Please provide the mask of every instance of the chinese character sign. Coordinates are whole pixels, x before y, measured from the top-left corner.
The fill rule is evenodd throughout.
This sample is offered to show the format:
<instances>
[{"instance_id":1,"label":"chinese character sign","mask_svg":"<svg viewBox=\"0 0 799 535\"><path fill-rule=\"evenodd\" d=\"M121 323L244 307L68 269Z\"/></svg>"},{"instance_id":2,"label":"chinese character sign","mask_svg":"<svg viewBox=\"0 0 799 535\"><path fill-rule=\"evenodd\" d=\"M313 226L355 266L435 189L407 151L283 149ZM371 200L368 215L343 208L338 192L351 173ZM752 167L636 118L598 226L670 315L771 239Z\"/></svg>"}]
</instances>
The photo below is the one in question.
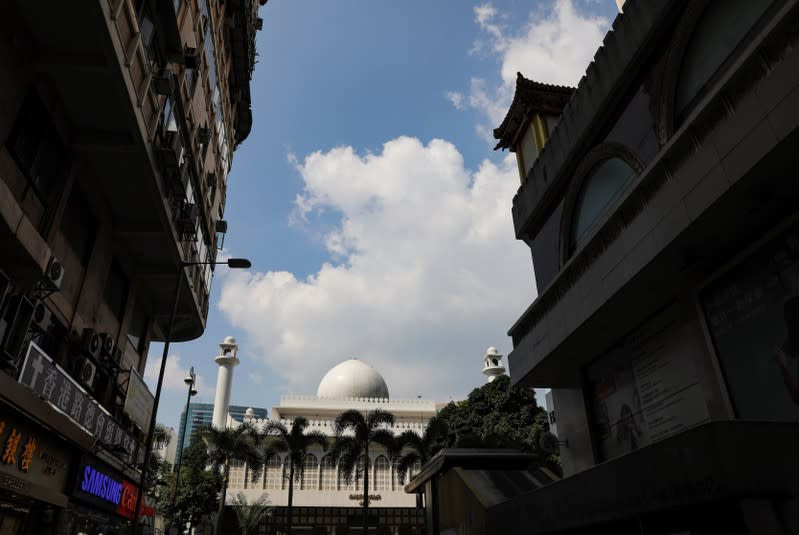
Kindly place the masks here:
<instances>
[{"instance_id":1,"label":"chinese character sign","mask_svg":"<svg viewBox=\"0 0 799 535\"><path fill-rule=\"evenodd\" d=\"M124 431L114 419L62 369L51 360L35 343L31 342L20 376L19 382L27 386L42 398L50 403L107 446L119 446L125 449L128 462L133 459L135 444L128 433Z\"/></svg>"}]
</instances>

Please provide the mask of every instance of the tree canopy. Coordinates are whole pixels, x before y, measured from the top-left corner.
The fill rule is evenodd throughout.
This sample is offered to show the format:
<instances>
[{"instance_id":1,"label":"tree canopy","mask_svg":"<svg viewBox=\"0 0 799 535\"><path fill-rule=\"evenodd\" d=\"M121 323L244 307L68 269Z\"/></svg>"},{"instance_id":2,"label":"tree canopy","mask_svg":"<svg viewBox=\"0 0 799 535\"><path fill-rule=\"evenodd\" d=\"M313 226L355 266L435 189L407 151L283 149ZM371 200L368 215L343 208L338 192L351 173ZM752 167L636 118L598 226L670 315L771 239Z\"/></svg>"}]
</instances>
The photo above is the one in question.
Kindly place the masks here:
<instances>
[{"instance_id":1,"label":"tree canopy","mask_svg":"<svg viewBox=\"0 0 799 535\"><path fill-rule=\"evenodd\" d=\"M547 456L540 451L539 442L540 436L548 430L546 411L537 404L534 389L511 386L508 376L499 376L493 381L473 390L464 401L451 402L439 412L438 417L446 424L447 432L446 438L439 436L430 438L432 450L437 451L444 447L466 448L471 447L512 448L540 455L542 463L549 468L560 472L557 456Z\"/></svg>"}]
</instances>

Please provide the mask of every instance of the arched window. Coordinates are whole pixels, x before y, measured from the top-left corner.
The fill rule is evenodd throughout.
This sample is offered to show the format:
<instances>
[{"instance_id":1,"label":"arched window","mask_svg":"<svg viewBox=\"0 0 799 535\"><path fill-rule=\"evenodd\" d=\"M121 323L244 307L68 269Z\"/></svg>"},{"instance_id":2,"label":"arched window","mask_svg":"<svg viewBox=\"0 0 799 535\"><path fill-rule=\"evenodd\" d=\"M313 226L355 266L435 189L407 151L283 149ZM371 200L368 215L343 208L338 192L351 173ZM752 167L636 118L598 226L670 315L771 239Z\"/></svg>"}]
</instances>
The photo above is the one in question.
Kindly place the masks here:
<instances>
[{"instance_id":1,"label":"arched window","mask_svg":"<svg viewBox=\"0 0 799 535\"><path fill-rule=\"evenodd\" d=\"M388 460L385 456L381 455L376 458L374 465L374 491L385 491L390 490L390 465Z\"/></svg>"},{"instance_id":2,"label":"arched window","mask_svg":"<svg viewBox=\"0 0 799 535\"><path fill-rule=\"evenodd\" d=\"M359 459L357 471L358 477L356 480L355 485L355 490L363 490L363 482L366 472L371 469L371 463L369 459L363 454Z\"/></svg>"},{"instance_id":3,"label":"arched window","mask_svg":"<svg viewBox=\"0 0 799 535\"><path fill-rule=\"evenodd\" d=\"M321 465L321 488L325 491L333 491L337 490L336 481L337 481L336 474L336 465L335 460L331 455L327 455L322 458Z\"/></svg>"},{"instance_id":4,"label":"arched window","mask_svg":"<svg viewBox=\"0 0 799 535\"><path fill-rule=\"evenodd\" d=\"M229 463L229 470L228 489L242 489L246 487L244 485L245 481L245 466L243 461L235 460L231 460Z\"/></svg>"},{"instance_id":5,"label":"arched window","mask_svg":"<svg viewBox=\"0 0 799 535\"><path fill-rule=\"evenodd\" d=\"M316 456L312 454L307 454L304 459L303 464L303 472L301 480L301 490L318 490L318 462Z\"/></svg>"},{"instance_id":6,"label":"arched window","mask_svg":"<svg viewBox=\"0 0 799 535\"><path fill-rule=\"evenodd\" d=\"M266 489L270 489L277 490L281 489L282 475L282 463L279 455L271 455L265 464L265 470L264 477Z\"/></svg>"},{"instance_id":7,"label":"arched window","mask_svg":"<svg viewBox=\"0 0 799 535\"><path fill-rule=\"evenodd\" d=\"M353 473L353 477L348 484L344 479L342 471L339 469L337 478L338 484L338 490L347 490L354 491L356 487L355 480L355 473Z\"/></svg>"},{"instance_id":8,"label":"arched window","mask_svg":"<svg viewBox=\"0 0 799 535\"><path fill-rule=\"evenodd\" d=\"M596 225L613 202L617 200L635 176L636 172L626 161L618 157L611 157L600 161L594 165L582 181L581 185L574 202L569 231L568 257L577 249L596 227Z\"/></svg>"},{"instance_id":9,"label":"arched window","mask_svg":"<svg viewBox=\"0 0 799 535\"><path fill-rule=\"evenodd\" d=\"M682 58L674 94L674 109L675 125L678 126L693 106L703 89L729 56L736 49L772 2L768 0L711 0L702 14L683 50Z\"/></svg>"}]
</instances>

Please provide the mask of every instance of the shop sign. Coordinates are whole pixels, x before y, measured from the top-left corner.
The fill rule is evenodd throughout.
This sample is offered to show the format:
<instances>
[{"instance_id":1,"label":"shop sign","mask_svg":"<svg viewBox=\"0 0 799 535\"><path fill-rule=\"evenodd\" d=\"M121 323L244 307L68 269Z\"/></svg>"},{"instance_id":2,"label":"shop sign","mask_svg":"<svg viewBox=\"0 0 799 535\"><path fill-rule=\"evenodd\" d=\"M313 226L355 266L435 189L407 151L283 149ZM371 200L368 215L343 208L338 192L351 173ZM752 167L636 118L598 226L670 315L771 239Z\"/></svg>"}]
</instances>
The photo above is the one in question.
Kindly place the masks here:
<instances>
[{"instance_id":1,"label":"shop sign","mask_svg":"<svg viewBox=\"0 0 799 535\"><path fill-rule=\"evenodd\" d=\"M135 369L131 366L125 402L124 409L134 423L143 431L149 429L149 425L154 403L154 398L141 377Z\"/></svg>"},{"instance_id":2,"label":"shop sign","mask_svg":"<svg viewBox=\"0 0 799 535\"><path fill-rule=\"evenodd\" d=\"M67 452L49 437L49 433L33 425L25 423L0 412L0 479L0 486L16 488L24 484L17 481L29 481L51 488L62 488L65 481L68 466L64 459L68 458Z\"/></svg>"},{"instance_id":3,"label":"shop sign","mask_svg":"<svg viewBox=\"0 0 799 535\"><path fill-rule=\"evenodd\" d=\"M113 513L128 519L133 519L138 493L138 486L125 478L115 470L96 459L84 458L79 467L76 482L73 491L73 496L100 509ZM153 509L143 505L142 510L142 516L153 516Z\"/></svg>"},{"instance_id":4,"label":"shop sign","mask_svg":"<svg viewBox=\"0 0 799 535\"><path fill-rule=\"evenodd\" d=\"M128 462L132 462L136 445L134 440L113 418L107 411L75 382L68 373L52 361L35 343L31 342L20 375L19 382L27 386L37 394L90 433L110 451L121 448L125 452L124 459Z\"/></svg>"}]
</instances>

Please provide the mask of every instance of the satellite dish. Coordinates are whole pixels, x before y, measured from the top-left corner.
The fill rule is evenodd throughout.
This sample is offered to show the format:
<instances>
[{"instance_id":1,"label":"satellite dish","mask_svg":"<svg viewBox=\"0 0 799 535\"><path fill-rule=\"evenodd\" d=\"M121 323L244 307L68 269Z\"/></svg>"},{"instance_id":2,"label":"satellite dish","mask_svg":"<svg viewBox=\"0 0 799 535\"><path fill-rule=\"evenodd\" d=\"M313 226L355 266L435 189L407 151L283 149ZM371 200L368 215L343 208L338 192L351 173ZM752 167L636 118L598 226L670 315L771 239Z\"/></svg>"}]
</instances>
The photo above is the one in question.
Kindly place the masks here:
<instances>
[{"instance_id":1,"label":"satellite dish","mask_svg":"<svg viewBox=\"0 0 799 535\"><path fill-rule=\"evenodd\" d=\"M556 435L550 432L546 432L541 435L539 439L539 447L541 451L549 455L554 454L558 454L560 450L560 446L565 443L561 442Z\"/></svg>"}]
</instances>

